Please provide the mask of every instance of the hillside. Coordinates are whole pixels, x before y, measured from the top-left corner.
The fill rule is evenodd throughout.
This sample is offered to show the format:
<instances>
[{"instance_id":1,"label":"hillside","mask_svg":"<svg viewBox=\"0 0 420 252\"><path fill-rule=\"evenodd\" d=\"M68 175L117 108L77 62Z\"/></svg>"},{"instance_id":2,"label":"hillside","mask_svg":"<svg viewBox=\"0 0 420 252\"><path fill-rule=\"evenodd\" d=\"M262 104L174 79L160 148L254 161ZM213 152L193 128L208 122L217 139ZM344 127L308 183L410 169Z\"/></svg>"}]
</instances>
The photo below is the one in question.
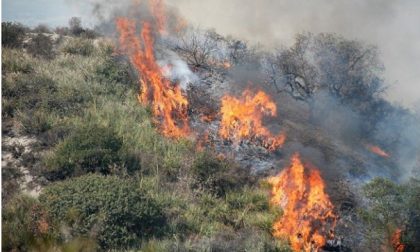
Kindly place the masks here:
<instances>
[{"instance_id":1,"label":"hillside","mask_svg":"<svg viewBox=\"0 0 420 252\"><path fill-rule=\"evenodd\" d=\"M420 210L417 201L420 195L418 133L418 115L389 103L380 96L385 84L381 75L382 67L374 47L333 34L300 34L292 47L276 51L253 46L243 41L187 26L168 26L163 33L159 16L152 10L144 17L125 17L115 20L115 32L100 34L78 25L53 31L39 26L32 30L15 23L2 23L2 250L8 251L317 251L419 251Z\"/></svg>"}]
</instances>

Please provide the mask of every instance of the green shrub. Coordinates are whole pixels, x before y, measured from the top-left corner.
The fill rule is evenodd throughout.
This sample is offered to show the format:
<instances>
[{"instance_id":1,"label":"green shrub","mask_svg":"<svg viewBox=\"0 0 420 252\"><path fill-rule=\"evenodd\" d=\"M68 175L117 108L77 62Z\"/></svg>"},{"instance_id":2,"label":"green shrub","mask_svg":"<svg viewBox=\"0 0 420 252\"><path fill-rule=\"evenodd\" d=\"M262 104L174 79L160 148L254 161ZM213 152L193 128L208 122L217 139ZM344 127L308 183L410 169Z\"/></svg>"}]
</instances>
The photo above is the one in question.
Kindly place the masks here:
<instances>
[{"instance_id":1,"label":"green shrub","mask_svg":"<svg viewBox=\"0 0 420 252\"><path fill-rule=\"evenodd\" d=\"M213 193L218 196L223 196L230 190L241 187L245 185L250 182L249 177L246 170L239 167L225 159L217 157L214 154L207 152L198 155L198 158L194 162L192 169L192 173L195 177L196 181L193 186L194 188L201 187Z\"/></svg>"},{"instance_id":2,"label":"green shrub","mask_svg":"<svg viewBox=\"0 0 420 252\"><path fill-rule=\"evenodd\" d=\"M104 64L101 64L97 66L96 73L97 76L99 81L112 84L116 82L119 83L125 84L130 86L133 82L132 78L130 77L129 68L128 64L124 63L120 61L119 62L117 58L111 56L107 56Z\"/></svg>"},{"instance_id":3,"label":"green shrub","mask_svg":"<svg viewBox=\"0 0 420 252\"><path fill-rule=\"evenodd\" d=\"M55 82L51 79L42 75L28 74L24 74L12 79L5 79L3 83L3 98L8 100L11 104L12 107L11 112L12 116L17 110L24 111L37 109L42 107L47 108L49 107L49 100L52 99L57 91L57 87Z\"/></svg>"},{"instance_id":4,"label":"green shrub","mask_svg":"<svg viewBox=\"0 0 420 252\"><path fill-rule=\"evenodd\" d=\"M9 251L28 251L38 244L47 242L55 239L53 227L49 218L43 207L37 202L37 200L25 195L20 195L16 197L3 208L2 219L2 250Z\"/></svg>"},{"instance_id":5,"label":"green shrub","mask_svg":"<svg viewBox=\"0 0 420 252\"><path fill-rule=\"evenodd\" d=\"M95 52L95 47L92 40L88 39L76 38L72 38L65 42L65 43L62 48L62 52L75 55L90 56Z\"/></svg>"},{"instance_id":6,"label":"green shrub","mask_svg":"<svg viewBox=\"0 0 420 252\"><path fill-rule=\"evenodd\" d=\"M51 39L47 36L41 33L38 33L35 37L31 39L27 46L27 52L33 56L47 59L51 59L54 58L53 43Z\"/></svg>"},{"instance_id":7,"label":"green shrub","mask_svg":"<svg viewBox=\"0 0 420 252\"><path fill-rule=\"evenodd\" d=\"M140 190L136 183L129 180L125 180L112 176L92 175L94 174L68 180L54 184L43 191L39 198L48 211L55 220L60 220L62 225L68 227L70 234L75 237L89 235L96 238L99 244L103 248L126 248L137 246L141 239L162 234L166 222L159 205Z\"/></svg>"},{"instance_id":8,"label":"green shrub","mask_svg":"<svg viewBox=\"0 0 420 252\"><path fill-rule=\"evenodd\" d=\"M72 134L57 146L52 156L48 157L45 162L46 169L44 170L46 177L52 180L61 179L71 176L75 176L91 172L99 172L103 174L108 174L111 172L112 166L120 163L119 152L122 146L122 141L111 128L97 125L86 125L76 130Z\"/></svg>"},{"instance_id":9,"label":"green shrub","mask_svg":"<svg viewBox=\"0 0 420 252\"><path fill-rule=\"evenodd\" d=\"M25 28L22 24L18 23L10 22L2 22L2 46L5 47L14 48L18 48L22 47L27 28Z\"/></svg>"}]
</instances>

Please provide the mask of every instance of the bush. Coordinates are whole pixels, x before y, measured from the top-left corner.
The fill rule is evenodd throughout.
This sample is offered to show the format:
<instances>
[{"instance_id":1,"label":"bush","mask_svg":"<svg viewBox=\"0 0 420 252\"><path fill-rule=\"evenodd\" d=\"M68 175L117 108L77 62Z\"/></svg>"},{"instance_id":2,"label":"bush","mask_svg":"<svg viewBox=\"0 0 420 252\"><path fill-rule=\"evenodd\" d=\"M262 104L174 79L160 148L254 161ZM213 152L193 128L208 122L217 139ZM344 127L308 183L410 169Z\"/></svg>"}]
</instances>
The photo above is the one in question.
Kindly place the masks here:
<instances>
[{"instance_id":1,"label":"bush","mask_svg":"<svg viewBox=\"0 0 420 252\"><path fill-rule=\"evenodd\" d=\"M111 56L107 56L104 64L97 65L96 74L99 80L104 83L111 83L109 84L120 83L125 84L131 86L132 83L134 87L133 80L130 75L130 70L129 65L119 61L117 58Z\"/></svg>"},{"instance_id":2,"label":"bush","mask_svg":"<svg viewBox=\"0 0 420 252\"><path fill-rule=\"evenodd\" d=\"M166 222L159 205L138 188L137 184L131 181L123 180L113 176L87 175L85 176L57 183L45 189L40 196L40 200L54 219L61 221L61 224L68 227L71 236L79 236L90 235L96 238L99 244L103 249L108 248L127 248L137 246L141 239L162 234Z\"/></svg>"},{"instance_id":3,"label":"bush","mask_svg":"<svg viewBox=\"0 0 420 252\"><path fill-rule=\"evenodd\" d=\"M36 26L32 31L32 32L37 33L51 33L51 31L49 27L47 26L49 25L44 24L40 24Z\"/></svg>"},{"instance_id":4,"label":"bush","mask_svg":"<svg viewBox=\"0 0 420 252\"><path fill-rule=\"evenodd\" d=\"M22 24L18 23L8 22L2 22L2 46L5 47L14 48L18 48L22 47L27 28L25 28Z\"/></svg>"},{"instance_id":5,"label":"bush","mask_svg":"<svg viewBox=\"0 0 420 252\"><path fill-rule=\"evenodd\" d=\"M86 56L90 56L94 53L95 49L92 40L88 39L76 38L72 38L67 41L64 45L62 49L63 52L66 53L70 54Z\"/></svg>"},{"instance_id":6,"label":"bush","mask_svg":"<svg viewBox=\"0 0 420 252\"><path fill-rule=\"evenodd\" d=\"M230 162L225 159L217 157L213 154L208 152L204 152L196 159L192 167L192 172L195 178L196 182L193 187L197 188L202 187L202 188L211 192L218 196L223 196L230 190L241 187L245 185L250 182L249 177L246 170L239 167Z\"/></svg>"},{"instance_id":7,"label":"bush","mask_svg":"<svg viewBox=\"0 0 420 252\"><path fill-rule=\"evenodd\" d=\"M46 59L50 59L54 58L53 43L49 37L41 33L38 33L29 43L27 47L27 49L28 53L35 57L45 58Z\"/></svg>"},{"instance_id":8,"label":"bush","mask_svg":"<svg viewBox=\"0 0 420 252\"><path fill-rule=\"evenodd\" d=\"M48 216L41 205L34 199L28 196L20 195L12 200L3 210L2 217L2 250L9 251L28 251L33 247L40 243L45 243L46 241L54 239L54 232Z\"/></svg>"},{"instance_id":9,"label":"bush","mask_svg":"<svg viewBox=\"0 0 420 252\"><path fill-rule=\"evenodd\" d=\"M55 98L54 97L57 90L56 83L51 79L47 77L40 75L36 75L31 74L27 75L21 75L13 79L4 79L3 84L3 99L7 101L7 106L8 116L14 116L16 111L22 111L26 112L30 110L35 110L43 107L46 108L50 108L49 105L50 100Z\"/></svg>"},{"instance_id":10,"label":"bush","mask_svg":"<svg viewBox=\"0 0 420 252\"><path fill-rule=\"evenodd\" d=\"M52 156L48 157L45 162L46 169L44 170L46 177L52 180L63 179L70 176L74 176L84 174L91 172L99 172L103 174L108 174L111 172L112 166L120 163L119 152L122 146L122 139L116 136L116 134L112 129L96 125L87 125L78 129L72 134L57 146Z\"/></svg>"}]
</instances>

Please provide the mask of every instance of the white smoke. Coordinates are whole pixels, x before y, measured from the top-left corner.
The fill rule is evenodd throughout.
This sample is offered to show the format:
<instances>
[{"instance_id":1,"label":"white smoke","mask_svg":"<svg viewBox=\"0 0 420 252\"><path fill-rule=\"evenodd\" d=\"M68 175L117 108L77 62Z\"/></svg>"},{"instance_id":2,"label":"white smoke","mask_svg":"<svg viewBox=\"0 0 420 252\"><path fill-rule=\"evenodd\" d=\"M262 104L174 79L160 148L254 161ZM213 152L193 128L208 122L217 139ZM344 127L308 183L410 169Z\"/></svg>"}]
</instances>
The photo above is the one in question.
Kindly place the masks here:
<instances>
[{"instance_id":1,"label":"white smoke","mask_svg":"<svg viewBox=\"0 0 420 252\"><path fill-rule=\"evenodd\" d=\"M167 51L165 55L164 59L158 60L157 62L161 68L163 75L174 83L178 83L181 87L181 88L185 90L189 84L195 83L199 79L189 68L186 62L181 59L177 54L171 51Z\"/></svg>"}]
</instances>

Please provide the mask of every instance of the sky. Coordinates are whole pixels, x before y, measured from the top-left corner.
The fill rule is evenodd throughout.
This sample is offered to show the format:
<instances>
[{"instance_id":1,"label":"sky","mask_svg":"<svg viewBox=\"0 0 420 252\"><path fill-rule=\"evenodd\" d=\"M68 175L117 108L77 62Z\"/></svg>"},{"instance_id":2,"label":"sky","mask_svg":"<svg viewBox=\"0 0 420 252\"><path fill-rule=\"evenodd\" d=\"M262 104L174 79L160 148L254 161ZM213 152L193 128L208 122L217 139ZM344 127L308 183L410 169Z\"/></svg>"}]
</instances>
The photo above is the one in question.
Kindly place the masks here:
<instances>
[{"instance_id":1,"label":"sky","mask_svg":"<svg viewBox=\"0 0 420 252\"><path fill-rule=\"evenodd\" d=\"M177 8L182 15L190 22L203 28L214 28L218 32L224 35L232 35L253 42L258 42L268 45L282 44L287 46L291 44L296 33L308 31L313 33L326 32L333 32L344 36L349 39L356 39L378 46L385 66L385 77L388 88L386 96L389 100L409 108L420 105L420 1L416 0L310 0L167 0L169 4ZM95 19L91 12L91 3L104 3L108 6L125 1L97 0L2 0L2 20L17 21L32 26L41 23L47 24L51 26L66 25L71 16L80 16L85 25L93 26Z\"/></svg>"}]
</instances>

